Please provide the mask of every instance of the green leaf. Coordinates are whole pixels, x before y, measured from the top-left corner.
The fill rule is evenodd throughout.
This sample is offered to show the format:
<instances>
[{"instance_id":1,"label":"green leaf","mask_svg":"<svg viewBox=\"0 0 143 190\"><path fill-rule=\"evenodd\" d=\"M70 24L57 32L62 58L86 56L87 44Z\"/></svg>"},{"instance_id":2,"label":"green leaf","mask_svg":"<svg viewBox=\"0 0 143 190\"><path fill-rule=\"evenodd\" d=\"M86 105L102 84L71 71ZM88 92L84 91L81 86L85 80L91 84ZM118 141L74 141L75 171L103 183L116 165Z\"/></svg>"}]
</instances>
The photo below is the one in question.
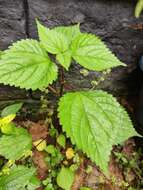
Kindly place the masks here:
<instances>
[{"instance_id":1,"label":"green leaf","mask_svg":"<svg viewBox=\"0 0 143 190\"><path fill-rule=\"evenodd\" d=\"M5 117L11 114L16 114L21 108L23 104L24 103L15 103L17 104L13 104L4 108L1 113L1 117Z\"/></svg>"},{"instance_id":2,"label":"green leaf","mask_svg":"<svg viewBox=\"0 0 143 190\"><path fill-rule=\"evenodd\" d=\"M55 146L53 145L48 145L45 149L45 151L53 156L56 156L57 150Z\"/></svg>"},{"instance_id":3,"label":"green leaf","mask_svg":"<svg viewBox=\"0 0 143 190\"><path fill-rule=\"evenodd\" d=\"M16 116L15 114L11 114L5 117L1 118L0 119L0 128L3 126L5 126L9 124L13 121Z\"/></svg>"},{"instance_id":4,"label":"green leaf","mask_svg":"<svg viewBox=\"0 0 143 190\"><path fill-rule=\"evenodd\" d=\"M64 131L66 132L67 136L71 138L72 143L77 145L77 147L87 154L91 159L93 161L107 174L108 172L108 163L111 150L113 145L120 143L132 136L138 135L134 129L131 121L128 115L125 110L121 107L113 96L103 91L80 91L82 92L68 93L61 98L58 109L59 113L60 122L62 126Z\"/></svg>"},{"instance_id":5,"label":"green leaf","mask_svg":"<svg viewBox=\"0 0 143 190\"><path fill-rule=\"evenodd\" d=\"M80 31L79 24L71 26L65 26L55 27L54 29L55 31L63 34L67 37L69 44L70 44L75 37L80 34Z\"/></svg>"},{"instance_id":6,"label":"green leaf","mask_svg":"<svg viewBox=\"0 0 143 190\"><path fill-rule=\"evenodd\" d=\"M143 0L138 0L137 4L135 8L135 17L138 18L139 18L140 15L143 9Z\"/></svg>"},{"instance_id":7,"label":"green leaf","mask_svg":"<svg viewBox=\"0 0 143 190\"><path fill-rule=\"evenodd\" d=\"M46 190L55 190L52 183L50 183L43 189Z\"/></svg>"},{"instance_id":8,"label":"green leaf","mask_svg":"<svg viewBox=\"0 0 143 190\"><path fill-rule=\"evenodd\" d=\"M39 38L42 44L47 51L53 54L56 54L66 52L64 51L68 50L68 40L65 35L61 33L56 31L57 30L51 30L47 28L41 24L37 21L37 25L38 29Z\"/></svg>"},{"instance_id":9,"label":"green leaf","mask_svg":"<svg viewBox=\"0 0 143 190\"><path fill-rule=\"evenodd\" d=\"M57 66L51 62L46 52L42 46L39 42L35 40L31 40L27 39L28 40L22 40L15 43L8 49L10 50L5 51L4 55L2 55L2 59L0 61L0 83L2 83L12 85L23 88L35 90L37 89L41 89L46 87L54 81L57 77Z\"/></svg>"},{"instance_id":10,"label":"green leaf","mask_svg":"<svg viewBox=\"0 0 143 190\"><path fill-rule=\"evenodd\" d=\"M4 51L0 51L0 60L1 58L1 57L4 53Z\"/></svg>"},{"instance_id":11,"label":"green leaf","mask_svg":"<svg viewBox=\"0 0 143 190\"><path fill-rule=\"evenodd\" d=\"M33 176L32 177L29 182L26 189L29 190L34 190L38 188L39 186L40 188L40 184L41 184L39 179L37 177Z\"/></svg>"},{"instance_id":12,"label":"green leaf","mask_svg":"<svg viewBox=\"0 0 143 190\"><path fill-rule=\"evenodd\" d=\"M68 168L62 167L62 168L57 177L57 184L62 188L65 190L70 190L73 182L74 180L74 172L72 171Z\"/></svg>"},{"instance_id":13,"label":"green leaf","mask_svg":"<svg viewBox=\"0 0 143 190\"><path fill-rule=\"evenodd\" d=\"M16 125L13 123L11 122L5 125L1 126L1 132L4 134L14 134L15 133Z\"/></svg>"},{"instance_id":14,"label":"green leaf","mask_svg":"<svg viewBox=\"0 0 143 190\"><path fill-rule=\"evenodd\" d=\"M18 166L18 167L11 169L9 175L2 175L0 178L0 186L4 187L3 188L3 190L20 190L22 189L27 185L34 174L35 173L35 169L33 168L28 168L24 166Z\"/></svg>"},{"instance_id":15,"label":"green leaf","mask_svg":"<svg viewBox=\"0 0 143 190\"><path fill-rule=\"evenodd\" d=\"M26 129L20 128L16 128L15 126L15 129L12 134L6 135L2 135L4 136L0 137L0 155L4 156L7 159L13 160L17 160L21 158L27 151L31 150L32 146L32 139L30 135L28 133Z\"/></svg>"},{"instance_id":16,"label":"green leaf","mask_svg":"<svg viewBox=\"0 0 143 190\"><path fill-rule=\"evenodd\" d=\"M57 27L53 29L49 29L44 26L37 21L37 25L38 29L39 38L42 44L47 51L53 54L57 54L56 58L59 63L68 70L69 67L71 62L71 57L70 46L72 41L80 32L79 25L70 26L64 27Z\"/></svg>"},{"instance_id":17,"label":"green leaf","mask_svg":"<svg viewBox=\"0 0 143 190\"><path fill-rule=\"evenodd\" d=\"M71 46L72 56L79 64L88 69L93 70L100 71L115 67L120 66L120 65L124 66L124 64L119 61L109 50L103 42L96 36L92 34L91 34L81 33L83 34L79 34L73 41Z\"/></svg>"},{"instance_id":18,"label":"green leaf","mask_svg":"<svg viewBox=\"0 0 143 190\"><path fill-rule=\"evenodd\" d=\"M63 67L64 67L67 71L71 63L71 52L69 51L65 51L67 52L57 54L56 58Z\"/></svg>"},{"instance_id":19,"label":"green leaf","mask_svg":"<svg viewBox=\"0 0 143 190\"><path fill-rule=\"evenodd\" d=\"M62 134L60 134L57 138L57 143L64 148L65 148L66 143L66 139L64 135Z\"/></svg>"},{"instance_id":20,"label":"green leaf","mask_svg":"<svg viewBox=\"0 0 143 190\"><path fill-rule=\"evenodd\" d=\"M70 49L62 53L57 54L56 58L59 63L60 63L67 71L71 63L72 59L71 55L70 46L74 38L79 34L80 34L80 31L79 24L71 26L69 26L63 27L65 26L55 27L53 30L57 32L65 35L68 41L69 46L68 48Z\"/></svg>"}]
</instances>

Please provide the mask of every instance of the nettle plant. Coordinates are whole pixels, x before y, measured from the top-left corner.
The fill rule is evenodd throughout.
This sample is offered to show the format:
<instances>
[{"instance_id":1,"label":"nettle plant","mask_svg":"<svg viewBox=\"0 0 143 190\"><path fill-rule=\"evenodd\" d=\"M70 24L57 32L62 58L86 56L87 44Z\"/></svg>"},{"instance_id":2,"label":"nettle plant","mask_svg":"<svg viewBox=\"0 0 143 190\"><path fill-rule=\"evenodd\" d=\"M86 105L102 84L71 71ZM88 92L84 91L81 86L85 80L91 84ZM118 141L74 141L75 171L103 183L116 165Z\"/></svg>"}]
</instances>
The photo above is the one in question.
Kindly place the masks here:
<instances>
[{"instance_id":1,"label":"nettle plant","mask_svg":"<svg viewBox=\"0 0 143 190\"><path fill-rule=\"evenodd\" d=\"M72 60L78 64L89 70L96 71L103 71L119 66L126 66L113 55L102 41L95 35L81 32L78 24L73 26L64 27L64 26L48 29L37 21L37 25L39 38L39 41L32 39L21 40L13 44L5 51L1 54L0 67L0 83L4 83L4 84L32 90L40 89L41 90L45 89L57 79L58 73L58 67L62 68L68 71L70 67ZM130 137L134 136L138 136L126 111L116 100L112 95L102 90L94 90L84 91L79 91L69 92L60 97L59 95L58 112L58 116L63 130L71 140L71 142L84 152L92 161L96 163L106 175L108 172L108 167L109 157L113 146L121 143ZM24 136L24 142L21 138L17 144L17 148L20 144L25 142L27 135L24 131L20 131L15 134L20 134L17 138ZM0 154L4 153L0 149ZM9 150L8 155L12 154Z\"/></svg>"}]
</instances>

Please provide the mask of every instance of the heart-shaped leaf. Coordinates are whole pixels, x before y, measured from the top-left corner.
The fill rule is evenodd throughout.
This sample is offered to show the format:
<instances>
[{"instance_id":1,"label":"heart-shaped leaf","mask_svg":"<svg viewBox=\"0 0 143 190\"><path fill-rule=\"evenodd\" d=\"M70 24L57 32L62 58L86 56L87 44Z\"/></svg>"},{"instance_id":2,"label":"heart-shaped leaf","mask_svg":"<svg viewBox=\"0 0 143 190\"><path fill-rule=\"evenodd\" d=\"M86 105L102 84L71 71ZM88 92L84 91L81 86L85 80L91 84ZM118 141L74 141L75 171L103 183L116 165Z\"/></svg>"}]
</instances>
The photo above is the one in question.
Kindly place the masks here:
<instances>
[{"instance_id":1,"label":"heart-shaped leaf","mask_svg":"<svg viewBox=\"0 0 143 190\"><path fill-rule=\"evenodd\" d=\"M70 137L72 142L77 145L77 147L87 154L106 174L108 170L108 163L111 150L113 145L120 143L132 136L138 135L134 129L126 111L121 107L113 96L103 91L87 91L89 92L80 91L82 92L68 93L61 98L59 105L59 114L60 122L62 126L68 137Z\"/></svg>"},{"instance_id":2,"label":"heart-shaped leaf","mask_svg":"<svg viewBox=\"0 0 143 190\"><path fill-rule=\"evenodd\" d=\"M51 61L48 56L46 51L45 50L39 42L35 40L31 40L27 39L28 40L22 40L15 43L3 54L1 59L0 62L0 83L2 83L12 85L23 88L35 90L38 89L42 89L46 87L54 81L57 77L57 66L53 63Z\"/></svg>"},{"instance_id":3,"label":"heart-shaped leaf","mask_svg":"<svg viewBox=\"0 0 143 190\"><path fill-rule=\"evenodd\" d=\"M118 60L115 56L97 36L92 34L82 33L81 33L74 39L71 45L71 48L72 56L76 61L77 62L84 67L90 70L100 71L115 67L120 66L120 65L125 66L125 64L124 64Z\"/></svg>"}]
</instances>

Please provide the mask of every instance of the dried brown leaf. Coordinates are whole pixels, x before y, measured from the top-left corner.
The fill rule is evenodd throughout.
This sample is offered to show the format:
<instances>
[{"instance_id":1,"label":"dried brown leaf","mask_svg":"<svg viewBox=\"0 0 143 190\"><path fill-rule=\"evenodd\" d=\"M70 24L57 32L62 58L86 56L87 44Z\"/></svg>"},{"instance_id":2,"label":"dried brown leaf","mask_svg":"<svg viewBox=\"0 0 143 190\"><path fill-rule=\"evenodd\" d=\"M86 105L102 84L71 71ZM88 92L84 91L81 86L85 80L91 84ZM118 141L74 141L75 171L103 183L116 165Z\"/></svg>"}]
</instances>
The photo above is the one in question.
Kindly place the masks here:
<instances>
[{"instance_id":1,"label":"dried brown leaf","mask_svg":"<svg viewBox=\"0 0 143 190\"><path fill-rule=\"evenodd\" d=\"M31 122L31 126L29 130L29 131L32 136L32 140L35 141L39 140L40 139L45 139L47 137L48 133L47 127L43 124Z\"/></svg>"}]
</instances>

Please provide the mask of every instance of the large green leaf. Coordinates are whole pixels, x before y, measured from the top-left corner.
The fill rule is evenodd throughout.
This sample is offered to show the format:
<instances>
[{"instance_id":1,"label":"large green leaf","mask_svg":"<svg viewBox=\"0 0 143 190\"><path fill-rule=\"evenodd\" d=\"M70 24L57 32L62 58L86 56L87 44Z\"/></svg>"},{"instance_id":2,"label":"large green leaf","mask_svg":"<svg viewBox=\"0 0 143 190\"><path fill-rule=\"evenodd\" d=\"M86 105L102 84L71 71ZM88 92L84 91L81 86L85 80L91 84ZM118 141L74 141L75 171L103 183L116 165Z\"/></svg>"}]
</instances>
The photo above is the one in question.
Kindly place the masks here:
<instances>
[{"instance_id":1,"label":"large green leaf","mask_svg":"<svg viewBox=\"0 0 143 190\"><path fill-rule=\"evenodd\" d=\"M79 64L88 69L93 70L100 71L105 70L110 68L119 66L124 64L119 61L109 50L103 42L96 36L92 34L81 33L83 34L79 34L73 41L71 46L72 56Z\"/></svg>"},{"instance_id":2,"label":"large green leaf","mask_svg":"<svg viewBox=\"0 0 143 190\"><path fill-rule=\"evenodd\" d=\"M0 137L0 155L4 156L7 159L13 160L17 160L21 158L27 151L31 150L32 146L32 139L30 135L29 134L26 129L20 128L16 128L15 126L15 128L12 133L13 134L6 135L2 135L2 137Z\"/></svg>"},{"instance_id":3,"label":"large green leaf","mask_svg":"<svg viewBox=\"0 0 143 190\"><path fill-rule=\"evenodd\" d=\"M29 184L30 183L31 183L30 181L32 178L35 172L35 169L33 168L28 168L24 166L19 166L17 167L16 167L10 170L10 173L7 175L2 175L0 178L0 187L2 187L2 190L18 190L25 189L25 186Z\"/></svg>"},{"instance_id":4,"label":"large green leaf","mask_svg":"<svg viewBox=\"0 0 143 190\"><path fill-rule=\"evenodd\" d=\"M132 136L138 135L137 134L132 125L132 123L128 116L126 112L119 104L113 96L103 91L87 91L89 92L80 91L82 92L68 93L62 97L60 101L58 111L59 109L59 114L60 122L63 127L63 131L67 132L67 136L71 138L72 143L77 145L77 147L87 154L106 174L108 170L108 163L111 150L113 145L120 143Z\"/></svg>"},{"instance_id":5,"label":"large green leaf","mask_svg":"<svg viewBox=\"0 0 143 190\"><path fill-rule=\"evenodd\" d=\"M51 62L46 52L42 46L38 41L34 40L22 40L15 43L2 55L2 59L0 61L0 83L2 83L12 85L23 88L30 89L34 90L39 88L40 89L47 87L50 84L57 78L57 69L56 65Z\"/></svg>"}]
</instances>

